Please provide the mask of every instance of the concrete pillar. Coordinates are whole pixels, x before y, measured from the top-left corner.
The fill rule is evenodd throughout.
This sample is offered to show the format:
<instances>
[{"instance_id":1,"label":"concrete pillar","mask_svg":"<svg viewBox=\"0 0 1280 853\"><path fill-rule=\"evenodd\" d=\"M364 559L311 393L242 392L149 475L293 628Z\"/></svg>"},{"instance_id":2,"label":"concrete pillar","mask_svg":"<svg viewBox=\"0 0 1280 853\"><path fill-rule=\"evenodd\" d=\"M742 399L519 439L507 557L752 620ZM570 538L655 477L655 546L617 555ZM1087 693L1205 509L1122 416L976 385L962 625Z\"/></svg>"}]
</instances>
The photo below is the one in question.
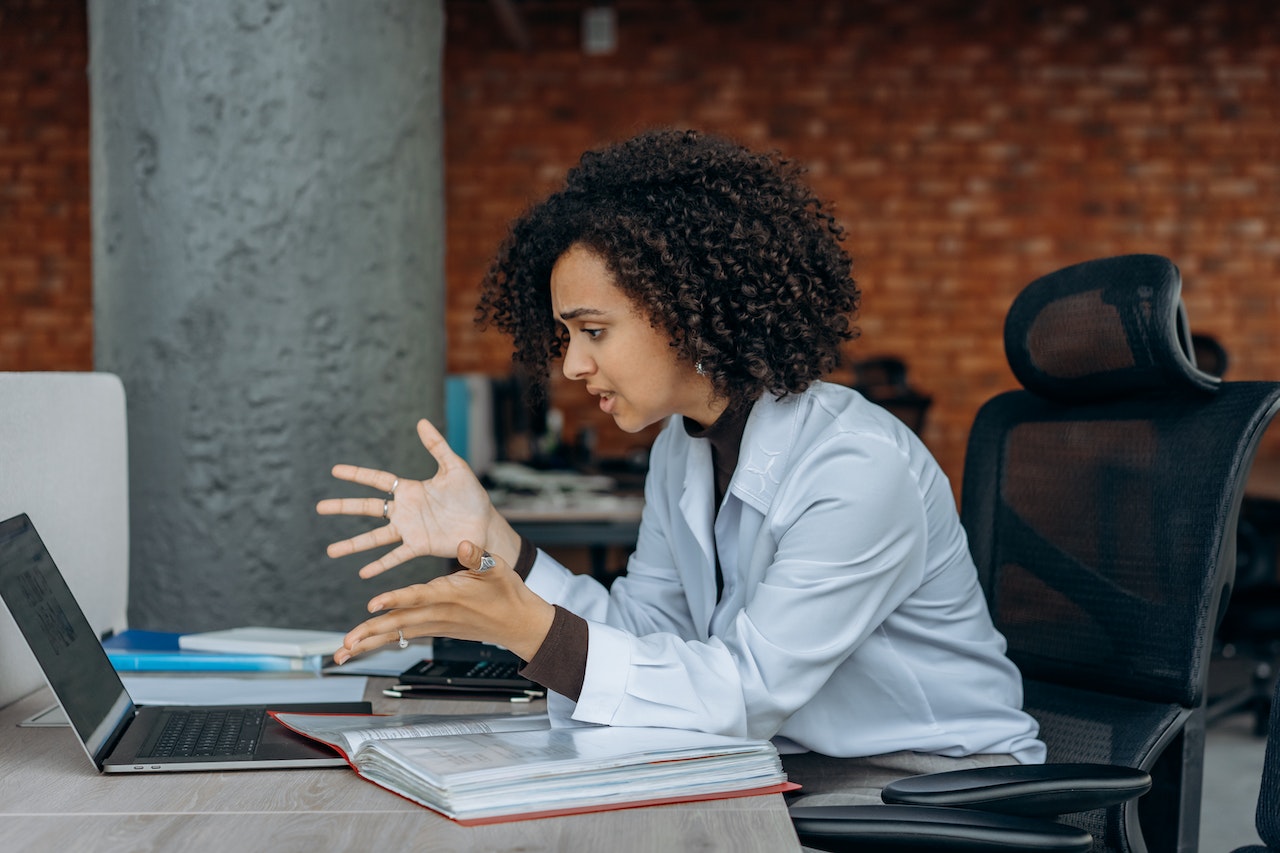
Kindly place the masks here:
<instances>
[{"instance_id":1,"label":"concrete pillar","mask_svg":"<svg viewBox=\"0 0 1280 853\"><path fill-rule=\"evenodd\" d=\"M131 541L130 623L134 627L181 630L260 624L345 630L362 618L370 595L440 571L440 563L428 560L377 582L356 578L362 559L329 560L323 547L374 524L314 515L318 498L362 493L329 477L334 462L353 462L420 478L435 468L413 430L419 416L442 420L444 357L441 81L443 14L439 0L90 0L95 364L122 377L128 398Z\"/></svg>"}]
</instances>

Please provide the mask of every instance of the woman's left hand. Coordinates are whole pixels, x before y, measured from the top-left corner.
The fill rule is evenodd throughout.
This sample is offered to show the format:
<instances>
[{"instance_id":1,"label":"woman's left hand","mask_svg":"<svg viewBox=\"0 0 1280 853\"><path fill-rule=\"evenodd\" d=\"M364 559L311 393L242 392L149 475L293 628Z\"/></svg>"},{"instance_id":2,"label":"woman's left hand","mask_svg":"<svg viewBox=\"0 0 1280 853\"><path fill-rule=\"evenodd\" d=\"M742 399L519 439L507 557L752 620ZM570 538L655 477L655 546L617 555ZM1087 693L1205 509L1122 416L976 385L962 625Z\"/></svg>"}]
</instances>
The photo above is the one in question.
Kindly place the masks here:
<instances>
[{"instance_id":1,"label":"woman's left hand","mask_svg":"<svg viewBox=\"0 0 1280 853\"><path fill-rule=\"evenodd\" d=\"M370 651L392 642L424 636L440 636L500 644L527 662L537 653L550 628L554 615L553 606L532 592L501 556L489 556L492 568L482 569L482 560L487 553L469 540L458 545L457 559L466 568L430 581L379 594L369 602L368 611L380 614L362 623L347 634L342 648L334 654L335 663L342 664L355 655Z\"/></svg>"}]
</instances>

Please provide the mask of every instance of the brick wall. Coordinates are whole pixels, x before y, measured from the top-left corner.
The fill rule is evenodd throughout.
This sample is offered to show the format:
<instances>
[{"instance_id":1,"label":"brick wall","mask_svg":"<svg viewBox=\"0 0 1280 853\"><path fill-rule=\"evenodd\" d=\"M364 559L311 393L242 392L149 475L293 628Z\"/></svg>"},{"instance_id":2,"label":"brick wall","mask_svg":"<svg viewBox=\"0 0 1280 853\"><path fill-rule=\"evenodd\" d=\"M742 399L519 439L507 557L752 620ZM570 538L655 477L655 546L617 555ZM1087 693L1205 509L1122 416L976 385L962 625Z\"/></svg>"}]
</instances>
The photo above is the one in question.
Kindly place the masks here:
<instances>
[{"instance_id":1,"label":"brick wall","mask_svg":"<svg viewBox=\"0 0 1280 853\"><path fill-rule=\"evenodd\" d=\"M89 157L89 118L86 14L83 0L3 0L0 4L0 370L86 370L92 367L92 316Z\"/></svg>"},{"instance_id":2,"label":"brick wall","mask_svg":"<svg viewBox=\"0 0 1280 853\"><path fill-rule=\"evenodd\" d=\"M489 1L447 0L445 105L450 371L507 372L510 350L504 337L472 326L477 284L510 219L554 187L581 151L658 123L725 131L756 147L775 148L810 165L812 182L846 225L865 301L851 357L893 352L909 359L913 382L936 398L924 437L957 485L968 427L981 400L1014 384L1001 351L1001 323L1011 298L1026 281L1060 266L1103 255L1145 251L1168 255L1180 265L1192 325L1221 339L1231 352L1230 379L1280 379L1280 11L1276 3L1216 1L1065 3L805 0L788 4L741 0L617 0L618 50L609 56L584 56L579 45L580 0L527 0L516 4L530 47L518 49ZM91 360L84 7L73 0L5 0L0 15L0 369L88 368ZM619 453L633 441L601 418L586 394L561 384L554 391L572 434L584 423L597 424L602 450Z\"/></svg>"},{"instance_id":3,"label":"brick wall","mask_svg":"<svg viewBox=\"0 0 1280 853\"><path fill-rule=\"evenodd\" d=\"M812 182L846 225L864 298L861 340L850 347L850 357L892 352L908 358L913 381L935 397L924 437L957 485L968 428L981 401L1015 384L1002 356L1001 329L1005 309L1021 286L1042 273L1092 257L1132 252L1165 253L1181 266L1192 325L1219 337L1231 351L1230 379L1280 378L1280 34L1280 8L1271 3L1201 2L1070 3L974 2L777 2L617 0L618 48L613 56L584 56L579 46L579 1L520 3L531 48L521 52L499 26L490 3L448 3L446 126L450 368L500 373L507 369L509 350L496 332L478 333L470 323L477 282L510 217L552 188L582 150L658 123L725 131L756 147L775 148L810 165ZM571 386L555 391L570 426L600 420L592 399ZM599 426L602 447L627 440L607 423Z\"/></svg>"}]
</instances>

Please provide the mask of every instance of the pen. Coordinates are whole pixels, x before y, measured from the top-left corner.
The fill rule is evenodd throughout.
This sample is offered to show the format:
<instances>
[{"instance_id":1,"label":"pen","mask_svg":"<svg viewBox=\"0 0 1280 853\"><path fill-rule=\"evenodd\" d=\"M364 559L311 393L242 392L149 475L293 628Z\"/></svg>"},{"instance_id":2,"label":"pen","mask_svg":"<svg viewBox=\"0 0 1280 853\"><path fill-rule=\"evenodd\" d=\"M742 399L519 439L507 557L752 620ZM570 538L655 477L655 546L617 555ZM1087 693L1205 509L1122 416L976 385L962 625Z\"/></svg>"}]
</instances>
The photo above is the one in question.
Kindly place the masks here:
<instances>
[{"instance_id":1,"label":"pen","mask_svg":"<svg viewBox=\"0 0 1280 853\"><path fill-rule=\"evenodd\" d=\"M384 695L393 698L433 698L444 699L500 701L504 699L513 703L527 703L545 696L542 691L530 690L521 690L456 688L398 684L382 691Z\"/></svg>"},{"instance_id":2,"label":"pen","mask_svg":"<svg viewBox=\"0 0 1280 853\"><path fill-rule=\"evenodd\" d=\"M396 683L391 689L404 692L467 693L501 695L526 695L536 698L546 696L542 690L515 686L500 686L480 685Z\"/></svg>"}]
</instances>

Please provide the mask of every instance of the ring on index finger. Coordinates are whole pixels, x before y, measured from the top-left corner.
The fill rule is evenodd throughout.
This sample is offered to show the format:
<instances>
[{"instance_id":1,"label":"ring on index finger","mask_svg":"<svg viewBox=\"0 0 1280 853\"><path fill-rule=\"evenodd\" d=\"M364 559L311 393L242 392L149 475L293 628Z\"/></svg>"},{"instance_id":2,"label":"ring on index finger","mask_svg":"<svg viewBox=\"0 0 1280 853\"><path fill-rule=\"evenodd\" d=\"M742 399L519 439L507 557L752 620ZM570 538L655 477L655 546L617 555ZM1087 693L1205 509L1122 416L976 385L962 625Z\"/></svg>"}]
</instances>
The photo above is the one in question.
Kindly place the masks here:
<instances>
[{"instance_id":1,"label":"ring on index finger","mask_svg":"<svg viewBox=\"0 0 1280 853\"><path fill-rule=\"evenodd\" d=\"M399 482L398 476L396 477L392 485L388 491L388 494L391 499L394 499L395 491L398 486Z\"/></svg>"}]
</instances>

